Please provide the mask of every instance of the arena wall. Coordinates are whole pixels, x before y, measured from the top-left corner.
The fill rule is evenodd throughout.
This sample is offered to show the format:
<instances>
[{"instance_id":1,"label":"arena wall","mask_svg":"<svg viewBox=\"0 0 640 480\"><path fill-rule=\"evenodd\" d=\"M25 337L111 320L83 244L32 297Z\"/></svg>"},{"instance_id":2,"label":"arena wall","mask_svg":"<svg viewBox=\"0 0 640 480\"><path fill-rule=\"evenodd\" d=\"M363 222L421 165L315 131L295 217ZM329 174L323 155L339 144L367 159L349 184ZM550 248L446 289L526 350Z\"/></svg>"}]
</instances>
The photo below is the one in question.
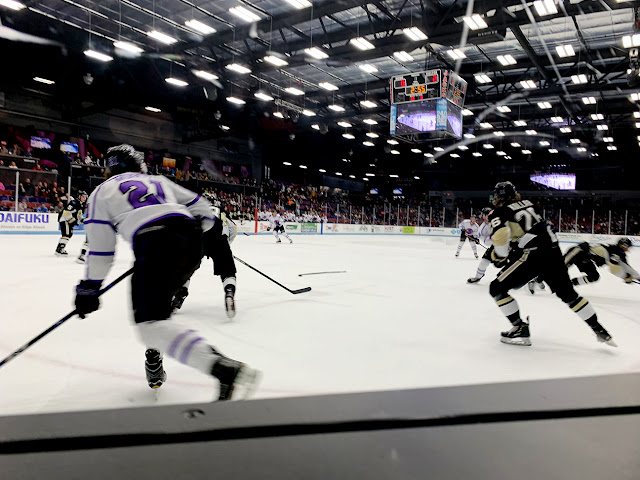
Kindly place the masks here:
<instances>
[{"instance_id":1,"label":"arena wall","mask_svg":"<svg viewBox=\"0 0 640 480\"><path fill-rule=\"evenodd\" d=\"M326 223L301 223L287 222L284 229L288 234L357 235L375 234L382 235L416 235L434 237L447 237L456 238L460 236L461 231L457 228L405 226L345 224ZM13 212L0 212L0 234L59 234L58 215L49 213ZM574 233L557 233L559 240L564 243L578 243L582 242L599 243L614 243L621 235L580 234ZM237 223L239 233L251 234L273 234L268 228L270 222L262 221ZM634 246L640 246L640 237L629 236ZM75 228L75 233L83 233L84 225Z\"/></svg>"}]
</instances>

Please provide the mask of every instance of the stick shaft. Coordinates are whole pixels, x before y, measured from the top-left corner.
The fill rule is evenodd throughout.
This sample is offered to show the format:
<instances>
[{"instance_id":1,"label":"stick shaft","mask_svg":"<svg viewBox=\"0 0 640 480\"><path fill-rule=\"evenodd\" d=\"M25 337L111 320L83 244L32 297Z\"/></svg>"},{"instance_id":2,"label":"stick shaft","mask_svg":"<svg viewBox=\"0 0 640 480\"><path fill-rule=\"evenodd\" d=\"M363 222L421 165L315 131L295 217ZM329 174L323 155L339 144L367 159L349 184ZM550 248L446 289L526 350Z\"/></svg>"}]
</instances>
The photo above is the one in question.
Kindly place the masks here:
<instances>
[{"instance_id":1,"label":"stick shaft","mask_svg":"<svg viewBox=\"0 0 640 480\"><path fill-rule=\"evenodd\" d=\"M249 268L253 270L266 278L289 292L294 294L306 292L311 290L310 286L302 289L292 290L283 285L275 280L249 264L234 255L233 258Z\"/></svg>"},{"instance_id":2,"label":"stick shaft","mask_svg":"<svg viewBox=\"0 0 640 480\"><path fill-rule=\"evenodd\" d=\"M42 338L77 314L77 310L75 308L74 310L62 318L38 335L7 357L0 361L0 367L1 367L30 347ZM100 296L109 290L125 278L133 273L133 267L112 282L99 292L98 296Z\"/></svg>"}]
</instances>

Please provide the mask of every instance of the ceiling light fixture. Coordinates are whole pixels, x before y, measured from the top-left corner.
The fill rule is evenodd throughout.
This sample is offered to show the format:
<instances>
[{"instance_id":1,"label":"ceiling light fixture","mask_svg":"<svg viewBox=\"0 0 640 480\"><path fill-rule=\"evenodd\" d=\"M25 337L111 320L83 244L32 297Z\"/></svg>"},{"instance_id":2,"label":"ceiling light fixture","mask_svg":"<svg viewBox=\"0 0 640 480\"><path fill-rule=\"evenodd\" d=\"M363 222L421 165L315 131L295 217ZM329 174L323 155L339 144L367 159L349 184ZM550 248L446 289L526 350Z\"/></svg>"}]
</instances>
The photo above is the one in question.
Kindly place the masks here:
<instances>
[{"instance_id":1,"label":"ceiling light fixture","mask_svg":"<svg viewBox=\"0 0 640 480\"><path fill-rule=\"evenodd\" d=\"M215 29L195 19L192 19L185 22L185 25L190 28L204 35L208 35L216 32Z\"/></svg>"},{"instance_id":2,"label":"ceiling light fixture","mask_svg":"<svg viewBox=\"0 0 640 480\"><path fill-rule=\"evenodd\" d=\"M478 152L474 152L471 154L475 157L481 157L482 155L482 153Z\"/></svg>"},{"instance_id":3,"label":"ceiling light fixture","mask_svg":"<svg viewBox=\"0 0 640 480\"><path fill-rule=\"evenodd\" d=\"M497 58L498 62L502 64L503 66L514 65L517 63L516 59L511 55L507 54L509 55L498 55Z\"/></svg>"},{"instance_id":4,"label":"ceiling light fixture","mask_svg":"<svg viewBox=\"0 0 640 480\"><path fill-rule=\"evenodd\" d=\"M515 148L517 148L521 147L521 144L520 144L516 142L512 142L510 145Z\"/></svg>"},{"instance_id":5,"label":"ceiling light fixture","mask_svg":"<svg viewBox=\"0 0 640 480\"><path fill-rule=\"evenodd\" d=\"M218 80L219 78L218 76L212 73L206 71L200 70L196 70L198 71L194 71L194 74L199 77L210 81L214 80Z\"/></svg>"},{"instance_id":6,"label":"ceiling light fixture","mask_svg":"<svg viewBox=\"0 0 640 480\"><path fill-rule=\"evenodd\" d=\"M558 150L554 148L550 148L552 149L548 149L549 154L550 153L554 153L552 154L558 153Z\"/></svg>"},{"instance_id":7,"label":"ceiling light fixture","mask_svg":"<svg viewBox=\"0 0 640 480\"><path fill-rule=\"evenodd\" d=\"M425 40L429 37L417 27L411 27L409 28L404 28L402 32L412 40L415 41Z\"/></svg>"},{"instance_id":8,"label":"ceiling light fixture","mask_svg":"<svg viewBox=\"0 0 640 480\"><path fill-rule=\"evenodd\" d=\"M591 114L590 116L592 120L602 120L604 119L604 115L600 113L593 113L595 114Z\"/></svg>"},{"instance_id":9,"label":"ceiling light fixture","mask_svg":"<svg viewBox=\"0 0 640 480\"><path fill-rule=\"evenodd\" d=\"M147 32L147 36L148 36L165 44L170 45L176 43L178 40L175 38L163 33L156 30L152 30L152 31Z\"/></svg>"},{"instance_id":10,"label":"ceiling light fixture","mask_svg":"<svg viewBox=\"0 0 640 480\"><path fill-rule=\"evenodd\" d=\"M311 116L316 116L316 113L314 111L307 109L303 109L302 112L303 115L313 117Z\"/></svg>"},{"instance_id":11,"label":"ceiling light fixture","mask_svg":"<svg viewBox=\"0 0 640 480\"><path fill-rule=\"evenodd\" d=\"M358 37L350 40L350 43L356 47L357 48L363 51L375 49L375 46L370 42L363 37Z\"/></svg>"},{"instance_id":12,"label":"ceiling light fixture","mask_svg":"<svg viewBox=\"0 0 640 480\"><path fill-rule=\"evenodd\" d=\"M575 55L575 51L573 47L570 45L557 45L556 49L558 56L562 58L571 57Z\"/></svg>"},{"instance_id":13,"label":"ceiling light fixture","mask_svg":"<svg viewBox=\"0 0 640 480\"><path fill-rule=\"evenodd\" d=\"M231 103L233 103L239 105L243 105L247 102L244 100L236 97L230 96L225 99Z\"/></svg>"},{"instance_id":14,"label":"ceiling light fixture","mask_svg":"<svg viewBox=\"0 0 640 480\"><path fill-rule=\"evenodd\" d=\"M326 90L330 91L334 91L339 89L338 87L328 82L322 82L318 84L318 86Z\"/></svg>"},{"instance_id":15,"label":"ceiling light fixture","mask_svg":"<svg viewBox=\"0 0 640 480\"><path fill-rule=\"evenodd\" d=\"M558 116L554 116L549 118L552 123L560 123L564 121L564 119L562 117Z\"/></svg>"},{"instance_id":16,"label":"ceiling light fixture","mask_svg":"<svg viewBox=\"0 0 640 480\"><path fill-rule=\"evenodd\" d=\"M275 98L271 96L262 92L257 92L253 95L257 98L264 101L273 101L274 99Z\"/></svg>"},{"instance_id":17,"label":"ceiling light fixture","mask_svg":"<svg viewBox=\"0 0 640 480\"><path fill-rule=\"evenodd\" d=\"M345 138L350 140L355 139L355 136L351 134L347 133L343 134L342 136Z\"/></svg>"},{"instance_id":18,"label":"ceiling light fixture","mask_svg":"<svg viewBox=\"0 0 640 480\"><path fill-rule=\"evenodd\" d=\"M491 78L488 75L484 74L477 74L479 75L475 75L474 77L477 83L483 84L490 83L492 82Z\"/></svg>"},{"instance_id":19,"label":"ceiling light fixture","mask_svg":"<svg viewBox=\"0 0 640 480\"><path fill-rule=\"evenodd\" d=\"M537 131L532 129L531 130L527 130L524 132L528 135L537 135Z\"/></svg>"},{"instance_id":20,"label":"ceiling light fixture","mask_svg":"<svg viewBox=\"0 0 640 480\"><path fill-rule=\"evenodd\" d=\"M636 34L632 35L622 36L622 43L624 48L630 48L640 46L640 34Z\"/></svg>"},{"instance_id":21,"label":"ceiling light fixture","mask_svg":"<svg viewBox=\"0 0 640 480\"><path fill-rule=\"evenodd\" d=\"M35 81L49 85L55 84L55 81L54 81L40 77L33 77L34 82Z\"/></svg>"},{"instance_id":22,"label":"ceiling light fixture","mask_svg":"<svg viewBox=\"0 0 640 480\"><path fill-rule=\"evenodd\" d=\"M580 74L576 75L571 75L571 80L573 84L584 84L588 83L588 79L586 75L584 74Z\"/></svg>"},{"instance_id":23,"label":"ceiling light fixture","mask_svg":"<svg viewBox=\"0 0 640 480\"><path fill-rule=\"evenodd\" d=\"M394 57L400 61L405 62L413 61L415 59L411 55L404 51L397 51L399 52L394 52Z\"/></svg>"},{"instance_id":24,"label":"ceiling light fixture","mask_svg":"<svg viewBox=\"0 0 640 480\"><path fill-rule=\"evenodd\" d=\"M158 113L161 112L161 109L149 106L146 106L145 109L154 113Z\"/></svg>"},{"instance_id":25,"label":"ceiling light fixture","mask_svg":"<svg viewBox=\"0 0 640 480\"><path fill-rule=\"evenodd\" d=\"M527 89L533 89L537 88L536 84L534 81L530 80L523 80L525 81L520 81L519 84L522 88Z\"/></svg>"},{"instance_id":26,"label":"ceiling light fixture","mask_svg":"<svg viewBox=\"0 0 640 480\"><path fill-rule=\"evenodd\" d=\"M304 95L304 91L301 90L294 87L288 87L284 89L284 91L290 94L298 96L303 95Z\"/></svg>"},{"instance_id":27,"label":"ceiling light fixture","mask_svg":"<svg viewBox=\"0 0 640 480\"><path fill-rule=\"evenodd\" d=\"M236 63L232 63L225 66L226 69L242 74L247 74L251 72L251 69L248 68Z\"/></svg>"},{"instance_id":28,"label":"ceiling light fixture","mask_svg":"<svg viewBox=\"0 0 640 480\"><path fill-rule=\"evenodd\" d=\"M307 0L286 0L286 1L297 9L301 9L311 7L312 3Z\"/></svg>"},{"instance_id":29,"label":"ceiling light fixture","mask_svg":"<svg viewBox=\"0 0 640 480\"><path fill-rule=\"evenodd\" d=\"M505 133L501 131L497 131L493 132L494 135L500 137L504 137L505 135Z\"/></svg>"},{"instance_id":30,"label":"ceiling light fixture","mask_svg":"<svg viewBox=\"0 0 640 480\"><path fill-rule=\"evenodd\" d=\"M113 57L110 56L94 50L88 50L84 51L84 54L89 57L104 62L108 62L113 60Z\"/></svg>"},{"instance_id":31,"label":"ceiling light fixture","mask_svg":"<svg viewBox=\"0 0 640 480\"><path fill-rule=\"evenodd\" d=\"M328 58L329 55L322 50L316 47L310 47L312 48L308 48L304 49L304 52L309 55L317 59L323 59Z\"/></svg>"},{"instance_id":32,"label":"ceiling light fixture","mask_svg":"<svg viewBox=\"0 0 640 480\"><path fill-rule=\"evenodd\" d=\"M352 124L344 121L341 121L337 122L338 125L345 128L349 128L352 127Z\"/></svg>"},{"instance_id":33,"label":"ceiling light fixture","mask_svg":"<svg viewBox=\"0 0 640 480\"><path fill-rule=\"evenodd\" d=\"M278 118L284 118L284 116L282 112L276 111L278 112L274 112L273 115L274 116Z\"/></svg>"},{"instance_id":34,"label":"ceiling light fixture","mask_svg":"<svg viewBox=\"0 0 640 480\"><path fill-rule=\"evenodd\" d=\"M596 103L596 98L594 97L582 97L582 102L586 105L591 105Z\"/></svg>"},{"instance_id":35,"label":"ceiling light fixture","mask_svg":"<svg viewBox=\"0 0 640 480\"><path fill-rule=\"evenodd\" d=\"M525 149L521 150L522 154L526 155L530 155L532 153L531 150Z\"/></svg>"},{"instance_id":36,"label":"ceiling light fixture","mask_svg":"<svg viewBox=\"0 0 640 480\"><path fill-rule=\"evenodd\" d=\"M334 111L339 112L344 112L345 110L345 108L339 105L333 104L331 105L329 105L328 108Z\"/></svg>"},{"instance_id":37,"label":"ceiling light fixture","mask_svg":"<svg viewBox=\"0 0 640 480\"><path fill-rule=\"evenodd\" d=\"M0 0L0 5L16 11L26 8L27 7L23 4L17 1L13 0Z\"/></svg>"},{"instance_id":38,"label":"ceiling light fixture","mask_svg":"<svg viewBox=\"0 0 640 480\"><path fill-rule=\"evenodd\" d=\"M462 115L465 116L470 116L475 114L471 111L472 110L467 109L463 109L462 111Z\"/></svg>"},{"instance_id":39,"label":"ceiling light fixture","mask_svg":"<svg viewBox=\"0 0 640 480\"><path fill-rule=\"evenodd\" d=\"M378 72L378 69L374 66L370 64L363 64L358 66L361 70L367 73L373 73Z\"/></svg>"},{"instance_id":40,"label":"ceiling light fixture","mask_svg":"<svg viewBox=\"0 0 640 480\"><path fill-rule=\"evenodd\" d=\"M463 51L461 49L457 48L455 49L451 49L446 52L449 57L455 60L467 58Z\"/></svg>"},{"instance_id":41,"label":"ceiling light fixture","mask_svg":"<svg viewBox=\"0 0 640 480\"><path fill-rule=\"evenodd\" d=\"M378 105L376 103L370 100L362 100L361 102L360 100L360 105L366 108L374 108Z\"/></svg>"},{"instance_id":42,"label":"ceiling light fixture","mask_svg":"<svg viewBox=\"0 0 640 480\"><path fill-rule=\"evenodd\" d=\"M538 104L537 104L540 109L548 109L552 108L552 106L550 102L538 102Z\"/></svg>"},{"instance_id":43,"label":"ceiling light fixture","mask_svg":"<svg viewBox=\"0 0 640 480\"><path fill-rule=\"evenodd\" d=\"M369 118L363 120L363 123L365 123L369 125L376 125L379 123L376 120Z\"/></svg>"},{"instance_id":44,"label":"ceiling light fixture","mask_svg":"<svg viewBox=\"0 0 640 480\"><path fill-rule=\"evenodd\" d=\"M186 81L178 79L171 77L165 79L166 82L176 86L183 87L185 87L189 85Z\"/></svg>"},{"instance_id":45,"label":"ceiling light fixture","mask_svg":"<svg viewBox=\"0 0 640 480\"><path fill-rule=\"evenodd\" d=\"M561 127L560 130L561 133L571 133L572 129L569 127Z\"/></svg>"},{"instance_id":46,"label":"ceiling light fixture","mask_svg":"<svg viewBox=\"0 0 640 480\"><path fill-rule=\"evenodd\" d=\"M400 143L396 140L392 139L388 139L387 142L389 144L393 145L397 145Z\"/></svg>"},{"instance_id":47,"label":"ceiling light fixture","mask_svg":"<svg viewBox=\"0 0 640 480\"><path fill-rule=\"evenodd\" d=\"M246 22L251 23L259 21L261 17L255 13L241 6L237 6L229 9L229 12L242 20Z\"/></svg>"},{"instance_id":48,"label":"ceiling light fixture","mask_svg":"<svg viewBox=\"0 0 640 480\"><path fill-rule=\"evenodd\" d=\"M500 105L502 106L498 106L497 109L499 112L506 113L511 112L511 110L508 106L504 105Z\"/></svg>"},{"instance_id":49,"label":"ceiling light fixture","mask_svg":"<svg viewBox=\"0 0 640 480\"><path fill-rule=\"evenodd\" d=\"M520 127L526 126L527 124L527 122L523 120L516 120L515 122L514 120L514 125Z\"/></svg>"},{"instance_id":50,"label":"ceiling light fixture","mask_svg":"<svg viewBox=\"0 0 640 480\"><path fill-rule=\"evenodd\" d=\"M488 26L484 19L479 14L475 14L471 16L464 16L463 21L468 25L471 30L476 30L481 29L489 27Z\"/></svg>"},{"instance_id":51,"label":"ceiling light fixture","mask_svg":"<svg viewBox=\"0 0 640 480\"><path fill-rule=\"evenodd\" d=\"M608 125L604 124L599 124L598 126L597 124L597 129L601 131L607 131L609 129Z\"/></svg>"},{"instance_id":52,"label":"ceiling light fixture","mask_svg":"<svg viewBox=\"0 0 640 480\"><path fill-rule=\"evenodd\" d=\"M378 138L379 136L380 135L374 132L367 132L366 135L367 136L371 138Z\"/></svg>"},{"instance_id":53,"label":"ceiling light fixture","mask_svg":"<svg viewBox=\"0 0 640 480\"><path fill-rule=\"evenodd\" d=\"M558 11L554 0L534 0L534 6L539 16L545 16L554 14L558 13Z\"/></svg>"},{"instance_id":54,"label":"ceiling light fixture","mask_svg":"<svg viewBox=\"0 0 640 480\"><path fill-rule=\"evenodd\" d=\"M276 56L272 55L268 55L263 58L263 60L269 63L278 67L288 65L288 62Z\"/></svg>"},{"instance_id":55,"label":"ceiling light fixture","mask_svg":"<svg viewBox=\"0 0 640 480\"><path fill-rule=\"evenodd\" d=\"M368 141L365 141L364 140L363 145L368 146L373 146L376 145L372 142Z\"/></svg>"},{"instance_id":56,"label":"ceiling light fixture","mask_svg":"<svg viewBox=\"0 0 640 480\"><path fill-rule=\"evenodd\" d=\"M138 46L132 43L123 41L115 41L114 43L113 41L114 48L123 50L127 51L131 53L138 54L142 53L144 50Z\"/></svg>"}]
</instances>

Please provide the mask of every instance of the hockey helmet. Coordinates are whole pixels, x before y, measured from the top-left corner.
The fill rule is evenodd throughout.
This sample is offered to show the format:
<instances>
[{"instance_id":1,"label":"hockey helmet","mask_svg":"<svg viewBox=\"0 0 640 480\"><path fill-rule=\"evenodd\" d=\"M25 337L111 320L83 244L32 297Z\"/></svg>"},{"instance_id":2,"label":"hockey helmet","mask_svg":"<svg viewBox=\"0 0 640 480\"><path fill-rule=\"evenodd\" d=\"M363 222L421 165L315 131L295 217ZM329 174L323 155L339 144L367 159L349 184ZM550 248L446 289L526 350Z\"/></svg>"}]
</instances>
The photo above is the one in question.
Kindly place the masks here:
<instances>
[{"instance_id":1,"label":"hockey helmet","mask_svg":"<svg viewBox=\"0 0 640 480\"><path fill-rule=\"evenodd\" d=\"M632 246L632 244L631 240L627 237L624 237L618 240L618 246L628 249Z\"/></svg>"},{"instance_id":2,"label":"hockey helmet","mask_svg":"<svg viewBox=\"0 0 640 480\"><path fill-rule=\"evenodd\" d=\"M146 173L147 171L142 152L135 150L131 145L124 144L112 147L107 150L107 160L106 165L110 175L117 175L126 172L141 172Z\"/></svg>"},{"instance_id":3,"label":"hockey helmet","mask_svg":"<svg viewBox=\"0 0 640 480\"><path fill-rule=\"evenodd\" d=\"M482 215L489 215L491 213L492 209L488 207L486 207L482 209L481 212Z\"/></svg>"},{"instance_id":4,"label":"hockey helmet","mask_svg":"<svg viewBox=\"0 0 640 480\"><path fill-rule=\"evenodd\" d=\"M504 182L500 182L495 185L494 192L494 197L499 199L506 200L510 199L515 198L517 192L515 187L509 180Z\"/></svg>"}]
</instances>

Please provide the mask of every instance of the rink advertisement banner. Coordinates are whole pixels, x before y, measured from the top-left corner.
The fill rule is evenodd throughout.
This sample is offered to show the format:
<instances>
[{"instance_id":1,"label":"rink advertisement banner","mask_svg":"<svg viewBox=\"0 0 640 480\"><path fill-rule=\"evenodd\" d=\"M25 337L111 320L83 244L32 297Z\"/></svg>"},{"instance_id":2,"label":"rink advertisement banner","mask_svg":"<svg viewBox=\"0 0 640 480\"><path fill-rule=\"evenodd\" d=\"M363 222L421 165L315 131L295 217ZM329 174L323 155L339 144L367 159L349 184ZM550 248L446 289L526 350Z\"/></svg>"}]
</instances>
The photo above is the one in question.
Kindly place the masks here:
<instances>
[{"instance_id":1,"label":"rink advertisement banner","mask_svg":"<svg viewBox=\"0 0 640 480\"><path fill-rule=\"evenodd\" d=\"M402 233L407 234L415 234L416 232L416 227L412 226L403 226L402 229Z\"/></svg>"},{"instance_id":2,"label":"rink advertisement banner","mask_svg":"<svg viewBox=\"0 0 640 480\"><path fill-rule=\"evenodd\" d=\"M42 213L20 212L10 212L0 212L0 232L54 232L59 230L59 225L57 220L58 214Z\"/></svg>"},{"instance_id":3,"label":"rink advertisement banner","mask_svg":"<svg viewBox=\"0 0 640 480\"><path fill-rule=\"evenodd\" d=\"M301 226L300 231L303 233L317 233L318 229L317 228L317 224L315 223L302 223Z\"/></svg>"}]
</instances>

